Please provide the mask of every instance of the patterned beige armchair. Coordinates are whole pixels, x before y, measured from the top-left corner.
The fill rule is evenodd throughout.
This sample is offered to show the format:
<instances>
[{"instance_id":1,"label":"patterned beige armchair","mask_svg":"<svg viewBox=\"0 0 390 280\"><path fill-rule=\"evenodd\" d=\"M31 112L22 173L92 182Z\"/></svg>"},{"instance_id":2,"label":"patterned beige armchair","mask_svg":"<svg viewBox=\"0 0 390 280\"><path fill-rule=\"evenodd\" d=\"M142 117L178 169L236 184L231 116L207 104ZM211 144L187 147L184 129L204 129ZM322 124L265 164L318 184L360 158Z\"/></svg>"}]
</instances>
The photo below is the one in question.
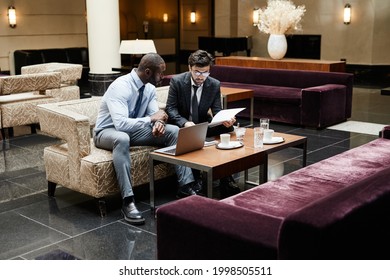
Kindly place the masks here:
<instances>
[{"instance_id":1,"label":"patterned beige armchair","mask_svg":"<svg viewBox=\"0 0 390 280\"><path fill-rule=\"evenodd\" d=\"M53 145L44 149L44 159L49 196L54 196L56 185L60 185L73 190L93 197L97 199L101 217L106 216L106 208L105 197L119 192L112 160L112 152L95 147L92 138L92 130L95 124L100 103L101 97L92 97L92 98L40 105L38 107L38 113L41 131L64 140L64 144ZM136 146L130 148L131 160L131 179L134 187L149 183L149 152L157 147ZM155 169L156 178L161 179L174 174L171 165L157 165ZM162 95L168 92L159 90Z\"/></svg>"},{"instance_id":2,"label":"patterned beige armchair","mask_svg":"<svg viewBox=\"0 0 390 280\"><path fill-rule=\"evenodd\" d=\"M9 137L13 136L12 128L17 126L26 125L32 125L32 131L36 130L33 125L38 123L38 118L36 112L36 106L39 104L51 103L66 100L79 99L80 95L79 87L73 84L81 77L82 66L69 64L57 63L34 65L23 68L21 75L8 76L0 77L0 125L2 137L5 138L5 129L9 128Z\"/></svg>"},{"instance_id":3,"label":"patterned beige armchair","mask_svg":"<svg viewBox=\"0 0 390 280\"><path fill-rule=\"evenodd\" d=\"M38 123L38 119L36 113L36 104L49 103L52 97L46 94L48 90L60 88L60 73L52 73L46 73L10 76L0 77L0 125L3 138L5 138L5 129L23 125L29 125ZM12 130L10 130L10 136L12 136Z\"/></svg>"}]
</instances>

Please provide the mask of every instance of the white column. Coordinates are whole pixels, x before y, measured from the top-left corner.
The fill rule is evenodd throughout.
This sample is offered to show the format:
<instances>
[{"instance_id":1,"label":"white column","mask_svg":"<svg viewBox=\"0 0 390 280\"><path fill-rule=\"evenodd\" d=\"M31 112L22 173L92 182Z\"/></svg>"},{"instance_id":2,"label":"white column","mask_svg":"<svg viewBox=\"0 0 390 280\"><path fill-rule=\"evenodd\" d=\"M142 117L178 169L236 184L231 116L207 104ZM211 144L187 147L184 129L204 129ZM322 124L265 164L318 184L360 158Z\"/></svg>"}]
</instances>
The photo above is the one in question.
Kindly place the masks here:
<instances>
[{"instance_id":1,"label":"white column","mask_svg":"<svg viewBox=\"0 0 390 280\"><path fill-rule=\"evenodd\" d=\"M89 53L89 58L90 74L108 74L113 73L112 68L121 68L121 61L119 52L120 40L119 6L119 0L86 0L87 14L88 45Z\"/></svg>"}]
</instances>

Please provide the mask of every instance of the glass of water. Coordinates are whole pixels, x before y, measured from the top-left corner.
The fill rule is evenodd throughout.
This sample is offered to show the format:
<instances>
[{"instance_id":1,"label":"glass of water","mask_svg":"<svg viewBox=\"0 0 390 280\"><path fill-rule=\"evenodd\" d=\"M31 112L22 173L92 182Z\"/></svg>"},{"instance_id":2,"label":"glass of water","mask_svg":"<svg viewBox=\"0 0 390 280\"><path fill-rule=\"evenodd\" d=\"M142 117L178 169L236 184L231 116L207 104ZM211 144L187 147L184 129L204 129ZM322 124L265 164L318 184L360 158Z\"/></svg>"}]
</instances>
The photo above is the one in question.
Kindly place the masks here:
<instances>
[{"instance_id":1,"label":"glass of water","mask_svg":"<svg viewBox=\"0 0 390 280\"><path fill-rule=\"evenodd\" d=\"M262 127L265 131L265 129L269 129L269 119L267 118L260 118L260 127Z\"/></svg>"},{"instance_id":2,"label":"glass of water","mask_svg":"<svg viewBox=\"0 0 390 280\"><path fill-rule=\"evenodd\" d=\"M261 148L263 147L263 143L264 131L263 127L255 127L254 130L254 148Z\"/></svg>"},{"instance_id":3,"label":"glass of water","mask_svg":"<svg viewBox=\"0 0 390 280\"><path fill-rule=\"evenodd\" d=\"M245 127L236 127L235 130L236 137L237 141L243 142L244 140L246 129Z\"/></svg>"}]
</instances>

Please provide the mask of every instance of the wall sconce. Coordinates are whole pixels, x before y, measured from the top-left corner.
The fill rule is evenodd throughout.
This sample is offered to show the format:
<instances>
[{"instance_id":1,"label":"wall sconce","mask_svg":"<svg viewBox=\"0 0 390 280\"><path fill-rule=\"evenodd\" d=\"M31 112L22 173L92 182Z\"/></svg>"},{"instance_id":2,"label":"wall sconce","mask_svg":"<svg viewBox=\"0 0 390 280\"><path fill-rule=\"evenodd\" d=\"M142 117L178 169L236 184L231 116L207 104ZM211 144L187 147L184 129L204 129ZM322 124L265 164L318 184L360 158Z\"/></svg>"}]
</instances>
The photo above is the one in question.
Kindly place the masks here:
<instances>
[{"instance_id":1,"label":"wall sconce","mask_svg":"<svg viewBox=\"0 0 390 280\"><path fill-rule=\"evenodd\" d=\"M15 28L16 26L16 11L14 7L13 6L9 6L11 7L8 7L8 18L9 24L11 28Z\"/></svg>"},{"instance_id":2,"label":"wall sconce","mask_svg":"<svg viewBox=\"0 0 390 280\"><path fill-rule=\"evenodd\" d=\"M253 18L253 26L258 26L259 24L259 8L254 8L253 13L252 20Z\"/></svg>"},{"instance_id":3,"label":"wall sconce","mask_svg":"<svg viewBox=\"0 0 390 280\"><path fill-rule=\"evenodd\" d=\"M196 22L196 12L194 11L192 11L190 15L190 20L191 24L195 24Z\"/></svg>"},{"instance_id":4,"label":"wall sconce","mask_svg":"<svg viewBox=\"0 0 390 280\"><path fill-rule=\"evenodd\" d=\"M166 23L168 22L168 15L169 14L165 13L163 15L163 22Z\"/></svg>"},{"instance_id":5,"label":"wall sconce","mask_svg":"<svg viewBox=\"0 0 390 280\"><path fill-rule=\"evenodd\" d=\"M143 27L145 38L146 40L148 35L149 29L149 22L147 21L143 21Z\"/></svg>"},{"instance_id":6,"label":"wall sconce","mask_svg":"<svg viewBox=\"0 0 390 280\"><path fill-rule=\"evenodd\" d=\"M350 4L346 4L344 7L344 24L348 25L349 24L351 23L351 6Z\"/></svg>"}]
</instances>

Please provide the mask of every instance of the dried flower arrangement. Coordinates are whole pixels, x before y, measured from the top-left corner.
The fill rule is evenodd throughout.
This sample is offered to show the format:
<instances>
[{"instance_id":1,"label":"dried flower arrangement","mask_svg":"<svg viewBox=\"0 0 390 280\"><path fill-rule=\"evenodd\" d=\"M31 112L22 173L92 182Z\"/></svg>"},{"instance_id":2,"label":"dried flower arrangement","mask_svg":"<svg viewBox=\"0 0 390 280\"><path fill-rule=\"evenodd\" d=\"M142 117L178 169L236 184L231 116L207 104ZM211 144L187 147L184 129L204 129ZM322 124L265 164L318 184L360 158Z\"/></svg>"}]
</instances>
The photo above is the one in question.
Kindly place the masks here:
<instances>
[{"instance_id":1,"label":"dried flower arrangement","mask_svg":"<svg viewBox=\"0 0 390 280\"><path fill-rule=\"evenodd\" d=\"M304 5L299 6L295 6L292 1L288 0L268 0L267 7L263 9L259 9L259 23L258 27L260 31L269 34L280 34L291 33L295 31L301 30L300 22L306 10Z\"/></svg>"}]
</instances>

